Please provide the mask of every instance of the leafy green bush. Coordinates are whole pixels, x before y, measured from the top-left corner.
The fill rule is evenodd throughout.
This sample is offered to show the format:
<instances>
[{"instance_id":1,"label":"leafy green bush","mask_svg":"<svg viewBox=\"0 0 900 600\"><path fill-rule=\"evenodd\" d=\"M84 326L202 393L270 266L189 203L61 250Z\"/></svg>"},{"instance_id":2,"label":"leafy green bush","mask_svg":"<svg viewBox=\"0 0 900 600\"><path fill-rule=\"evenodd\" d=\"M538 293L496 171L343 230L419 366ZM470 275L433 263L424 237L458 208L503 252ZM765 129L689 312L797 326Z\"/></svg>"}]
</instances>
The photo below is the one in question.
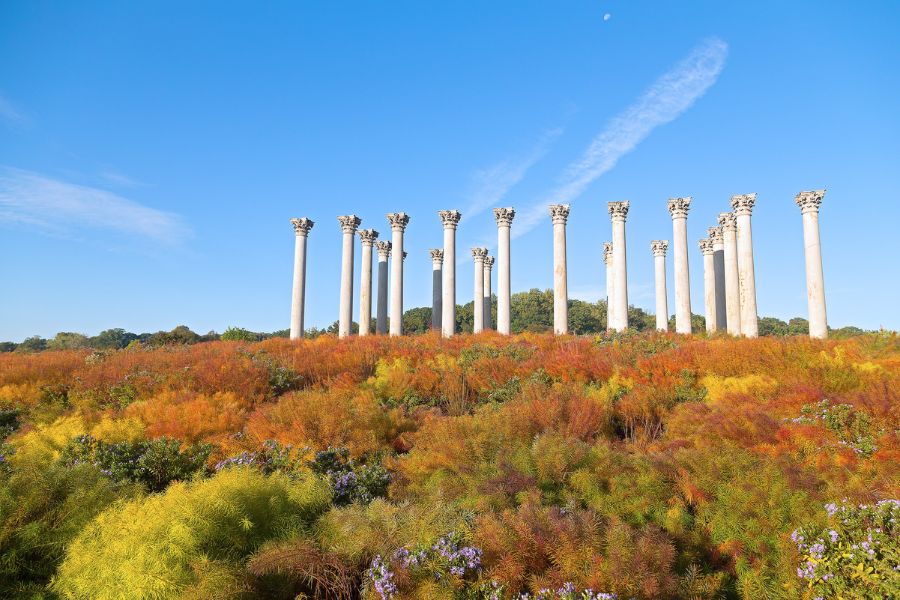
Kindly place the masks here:
<instances>
[{"instance_id":1,"label":"leafy green bush","mask_svg":"<svg viewBox=\"0 0 900 600\"><path fill-rule=\"evenodd\" d=\"M378 497L386 497L391 478L390 474L376 459L369 463L360 463L349 458L349 451L345 448L329 448L317 453L311 464L313 471L328 478L332 486L334 503L339 506L355 502L367 503Z\"/></svg>"}]
</instances>

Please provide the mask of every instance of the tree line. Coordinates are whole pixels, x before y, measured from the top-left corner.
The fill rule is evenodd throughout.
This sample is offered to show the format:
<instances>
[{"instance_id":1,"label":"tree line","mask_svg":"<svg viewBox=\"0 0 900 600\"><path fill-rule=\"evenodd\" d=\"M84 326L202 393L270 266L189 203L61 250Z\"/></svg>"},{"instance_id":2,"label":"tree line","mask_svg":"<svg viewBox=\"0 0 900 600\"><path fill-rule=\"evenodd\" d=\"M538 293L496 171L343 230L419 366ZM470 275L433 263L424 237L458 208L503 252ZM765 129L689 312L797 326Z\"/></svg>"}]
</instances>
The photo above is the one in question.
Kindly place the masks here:
<instances>
[{"instance_id":1,"label":"tree line","mask_svg":"<svg viewBox=\"0 0 900 600\"><path fill-rule=\"evenodd\" d=\"M127 348L130 344L150 347L191 344L208 341L260 341L275 337L288 337L289 329L270 332L255 332L239 327L230 327L220 334L214 331L199 335L183 324L169 331L136 334L120 328L106 329L93 337L74 332L61 332L48 339L37 336L29 337L20 343L0 342L0 352L37 352L41 351L85 348L98 350ZM553 331L553 291L534 288L528 291L512 294L510 312L512 333ZM576 335L598 334L606 331L607 303L604 299L593 303L575 299L569 299L569 330ZM786 321L773 317L760 317L759 322L759 335L766 336L804 335L809 333L809 323L799 316ZM415 307L403 313L403 331L409 335L423 334L431 329L432 307ZM630 306L628 312L630 328L636 331L652 330L655 326L655 315L638 307ZM474 301L456 307L456 332L472 332L474 321ZM311 327L304 332L308 338L328 334L337 334L339 321L335 321L326 328ZM850 326L829 330L832 337L851 337L866 332L861 328ZM705 332L705 317L692 313L692 327L694 332ZM491 300L492 323L496 323L497 299L495 294ZM674 314L669 320L669 329L674 331ZM355 334L359 329L358 322L353 322L352 330ZM375 324L374 318L370 327L374 332Z\"/></svg>"}]
</instances>

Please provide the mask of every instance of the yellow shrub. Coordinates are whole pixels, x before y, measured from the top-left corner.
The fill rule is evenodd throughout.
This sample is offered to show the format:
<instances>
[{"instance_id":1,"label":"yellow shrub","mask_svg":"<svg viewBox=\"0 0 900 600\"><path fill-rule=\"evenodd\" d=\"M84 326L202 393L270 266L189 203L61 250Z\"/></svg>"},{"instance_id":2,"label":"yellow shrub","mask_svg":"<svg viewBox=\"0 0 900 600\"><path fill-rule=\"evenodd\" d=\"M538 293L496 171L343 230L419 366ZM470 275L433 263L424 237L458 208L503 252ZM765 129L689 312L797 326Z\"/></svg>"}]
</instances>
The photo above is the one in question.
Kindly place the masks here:
<instances>
[{"instance_id":1,"label":"yellow shrub","mask_svg":"<svg viewBox=\"0 0 900 600\"><path fill-rule=\"evenodd\" d=\"M121 419L115 419L105 415L91 430L91 436L108 443L134 442L145 438L145 426L139 419L132 417L128 417Z\"/></svg>"},{"instance_id":2,"label":"yellow shrub","mask_svg":"<svg viewBox=\"0 0 900 600\"><path fill-rule=\"evenodd\" d=\"M700 382L707 391L707 399L713 403L719 402L730 396L744 394L760 397L773 391L778 385L776 380L765 375L755 374L750 374L745 376L725 377L710 375L703 377Z\"/></svg>"},{"instance_id":3,"label":"yellow shrub","mask_svg":"<svg viewBox=\"0 0 900 600\"><path fill-rule=\"evenodd\" d=\"M39 468L44 465L48 465L59 457L61 452L74 437L85 433L85 426L80 417L71 416L58 418L51 424L38 425L33 429L19 436L14 437L11 441L15 451L11 458L12 464L18 468Z\"/></svg>"}]
</instances>

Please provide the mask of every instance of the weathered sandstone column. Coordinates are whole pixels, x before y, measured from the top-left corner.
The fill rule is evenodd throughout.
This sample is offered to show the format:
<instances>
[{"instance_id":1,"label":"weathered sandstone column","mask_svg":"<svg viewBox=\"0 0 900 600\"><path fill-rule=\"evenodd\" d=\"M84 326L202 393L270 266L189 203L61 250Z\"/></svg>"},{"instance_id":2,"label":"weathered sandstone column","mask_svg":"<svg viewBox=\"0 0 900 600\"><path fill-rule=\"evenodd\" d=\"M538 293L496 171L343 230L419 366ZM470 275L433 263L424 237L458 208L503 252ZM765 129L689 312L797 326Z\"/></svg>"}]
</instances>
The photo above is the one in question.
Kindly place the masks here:
<instances>
[{"instance_id":1,"label":"weathered sandstone column","mask_svg":"<svg viewBox=\"0 0 900 600\"><path fill-rule=\"evenodd\" d=\"M473 316L473 333L479 333L483 331L484 315L484 261L488 251L487 248L471 248L474 265L474 293Z\"/></svg>"},{"instance_id":2,"label":"weathered sandstone column","mask_svg":"<svg viewBox=\"0 0 900 600\"><path fill-rule=\"evenodd\" d=\"M306 261L306 253L308 233L313 228L314 222L307 218L293 218L291 222L295 232L294 272L293 277L290 334L290 339L302 338L304 331L305 291Z\"/></svg>"},{"instance_id":3,"label":"weathered sandstone column","mask_svg":"<svg viewBox=\"0 0 900 600\"><path fill-rule=\"evenodd\" d=\"M723 228L719 226L708 228L708 234L713 246L714 276L715 282L715 297L716 331L724 331L727 327L726 293L725 280L724 241Z\"/></svg>"},{"instance_id":4,"label":"weathered sandstone column","mask_svg":"<svg viewBox=\"0 0 900 600\"><path fill-rule=\"evenodd\" d=\"M613 291L614 285L614 274L612 258L613 254L613 247L612 242L603 242L604 251L603 258L606 270L607 316L607 331L612 331L614 327L613 302L614 295Z\"/></svg>"},{"instance_id":5,"label":"weathered sandstone column","mask_svg":"<svg viewBox=\"0 0 900 600\"><path fill-rule=\"evenodd\" d=\"M723 252L726 307L726 322L728 334L736 336L741 335L741 315L739 269L737 255L736 218L734 213L720 213L718 220L723 232Z\"/></svg>"},{"instance_id":6,"label":"weathered sandstone column","mask_svg":"<svg viewBox=\"0 0 900 600\"><path fill-rule=\"evenodd\" d=\"M625 224L630 204L628 201L608 202L608 211L611 216L613 233L613 267L615 280L613 285L614 299L614 330L623 332L628 326L628 319L627 266Z\"/></svg>"},{"instance_id":7,"label":"weathered sandstone column","mask_svg":"<svg viewBox=\"0 0 900 600\"><path fill-rule=\"evenodd\" d=\"M741 333L748 338L754 338L758 336L758 317L756 293L751 224L751 216L756 198L756 193L745 194L732 196L731 203L737 222L737 242L741 303Z\"/></svg>"},{"instance_id":8,"label":"weathered sandstone column","mask_svg":"<svg viewBox=\"0 0 900 600\"><path fill-rule=\"evenodd\" d=\"M445 265L443 270L442 305L442 337L450 337L455 333L456 321L456 273L455 240L457 227L462 214L457 210L445 210L438 212L443 225L443 231L444 247L443 252Z\"/></svg>"},{"instance_id":9,"label":"weathered sandstone column","mask_svg":"<svg viewBox=\"0 0 900 600\"><path fill-rule=\"evenodd\" d=\"M432 299L432 329L441 330L442 312L442 271L443 257L444 253L442 249L430 249L429 251L432 261L433 270L432 283L433 290Z\"/></svg>"},{"instance_id":10,"label":"weathered sandstone column","mask_svg":"<svg viewBox=\"0 0 900 600\"><path fill-rule=\"evenodd\" d=\"M493 329L492 320L492 302L491 279L491 273L495 258L487 255L484 261L484 276L483 280L484 296L484 310L483 325L485 330Z\"/></svg>"},{"instance_id":11,"label":"weathered sandstone column","mask_svg":"<svg viewBox=\"0 0 900 600\"><path fill-rule=\"evenodd\" d=\"M806 270L809 326L810 337L814 338L825 339L828 335L824 280L820 241L819 220L819 209L825 194L825 189L821 190L800 192L795 199L801 210L803 223Z\"/></svg>"},{"instance_id":12,"label":"weathered sandstone column","mask_svg":"<svg viewBox=\"0 0 900 600\"><path fill-rule=\"evenodd\" d=\"M388 259L391 254L391 241L377 241L376 246L378 254L378 286L377 309L376 332L381 335L387 334L388 328Z\"/></svg>"},{"instance_id":13,"label":"weathered sandstone column","mask_svg":"<svg viewBox=\"0 0 900 600\"><path fill-rule=\"evenodd\" d=\"M354 236L358 227L361 223L361 219L355 215L339 216L338 218L343 234L343 242L341 272L341 284L339 322L338 336L341 338L351 335L352 317L354 255Z\"/></svg>"},{"instance_id":14,"label":"weathered sandstone column","mask_svg":"<svg viewBox=\"0 0 900 600\"><path fill-rule=\"evenodd\" d=\"M498 228L498 303L497 332L508 335L510 331L510 307L511 301L510 278L510 234L511 224L515 216L515 211L512 207L494 208L493 212Z\"/></svg>"},{"instance_id":15,"label":"weathered sandstone column","mask_svg":"<svg viewBox=\"0 0 900 600\"><path fill-rule=\"evenodd\" d=\"M568 306L567 283L566 234L566 224L570 209L568 204L556 204L548 206L553 225L554 271L554 333L559 334L568 334Z\"/></svg>"},{"instance_id":16,"label":"weathered sandstone column","mask_svg":"<svg viewBox=\"0 0 900 600\"><path fill-rule=\"evenodd\" d=\"M704 270L704 303L706 326L707 333L712 333L716 331L717 327L715 301L715 271L714 252L712 240L708 239L700 239L699 246L703 256Z\"/></svg>"},{"instance_id":17,"label":"weathered sandstone column","mask_svg":"<svg viewBox=\"0 0 900 600\"><path fill-rule=\"evenodd\" d=\"M360 295L360 311L359 336L367 336L370 332L372 316L372 248L379 234L373 229L367 229L358 231L362 246L361 284Z\"/></svg>"},{"instance_id":18,"label":"weathered sandstone column","mask_svg":"<svg viewBox=\"0 0 900 600\"><path fill-rule=\"evenodd\" d=\"M691 334L691 307L687 232L686 222L691 200L690 196L681 198L670 198L667 203L673 222L674 276L675 290L675 329L677 333L686 334Z\"/></svg>"},{"instance_id":19,"label":"weathered sandstone column","mask_svg":"<svg viewBox=\"0 0 900 600\"><path fill-rule=\"evenodd\" d=\"M668 311L666 277L666 265L665 260L668 247L668 240L655 240L651 242L651 248L654 259L655 283L656 311L656 329L659 331L668 331Z\"/></svg>"},{"instance_id":20,"label":"weathered sandstone column","mask_svg":"<svg viewBox=\"0 0 900 600\"><path fill-rule=\"evenodd\" d=\"M391 298L389 331L391 336L397 336L402 335L403 293L403 266L405 255L403 248L403 237L410 218L406 213L391 213L387 215L392 231L392 249L394 256L391 267Z\"/></svg>"}]
</instances>

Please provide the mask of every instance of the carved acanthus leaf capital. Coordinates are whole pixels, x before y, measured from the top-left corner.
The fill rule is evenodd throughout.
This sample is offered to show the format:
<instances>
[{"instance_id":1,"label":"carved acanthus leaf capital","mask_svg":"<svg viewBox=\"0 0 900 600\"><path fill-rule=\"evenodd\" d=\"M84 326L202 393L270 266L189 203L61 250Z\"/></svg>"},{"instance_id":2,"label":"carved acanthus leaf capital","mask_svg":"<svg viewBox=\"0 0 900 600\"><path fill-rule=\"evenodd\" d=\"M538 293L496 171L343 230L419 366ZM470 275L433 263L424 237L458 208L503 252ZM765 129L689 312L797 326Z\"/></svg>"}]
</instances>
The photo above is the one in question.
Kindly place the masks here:
<instances>
[{"instance_id":1,"label":"carved acanthus leaf capital","mask_svg":"<svg viewBox=\"0 0 900 600\"><path fill-rule=\"evenodd\" d=\"M498 227L510 227L516 214L513 207L501 207L492 209Z\"/></svg>"},{"instance_id":2,"label":"carved acanthus leaf capital","mask_svg":"<svg viewBox=\"0 0 900 600\"><path fill-rule=\"evenodd\" d=\"M731 203L732 208L736 216L748 216L752 214L753 206L754 208L757 195L756 193L751 193L747 194L744 194L732 196Z\"/></svg>"},{"instance_id":3,"label":"carved acanthus leaf capital","mask_svg":"<svg viewBox=\"0 0 900 600\"><path fill-rule=\"evenodd\" d=\"M473 259L476 263L481 262L483 263L485 258L488 253L488 249L483 247L476 247L471 249Z\"/></svg>"},{"instance_id":4,"label":"carved acanthus leaf capital","mask_svg":"<svg viewBox=\"0 0 900 600\"><path fill-rule=\"evenodd\" d=\"M611 264L613 251L613 246L612 242L604 242L603 247L604 263L608 266Z\"/></svg>"},{"instance_id":5,"label":"carved acanthus leaf capital","mask_svg":"<svg viewBox=\"0 0 900 600\"><path fill-rule=\"evenodd\" d=\"M294 218L290 220L293 227L296 235L306 236L313 227L314 223L311 219L303 217L305 218Z\"/></svg>"},{"instance_id":6,"label":"carved acanthus leaf capital","mask_svg":"<svg viewBox=\"0 0 900 600\"><path fill-rule=\"evenodd\" d=\"M407 251L403 251L402 256L402 260L403 258L404 262L408 255L408 253Z\"/></svg>"},{"instance_id":7,"label":"carved acanthus leaf capital","mask_svg":"<svg viewBox=\"0 0 900 600\"><path fill-rule=\"evenodd\" d=\"M702 255L710 255L714 254L714 249L713 245L712 240L708 239L702 239L698 242Z\"/></svg>"},{"instance_id":8,"label":"carved acanthus leaf capital","mask_svg":"<svg viewBox=\"0 0 900 600\"><path fill-rule=\"evenodd\" d=\"M619 220L621 221L625 221L627 217L630 205L630 201L620 201L608 202L608 211L613 221Z\"/></svg>"},{"instance_id":9,"label":"carved acanthus leaf capital","mask_svg":"<svg viewBox=\"0 0 900 600\"><path fill-rule=\"evenodd\" d=\"M392 242L385 240L375 242L376 248L380 259L387 260L391 254Z\"/></svg>"},{"instance_id":10,"label":"carved acanthus leaf capital","mask_svg":"<svg viewBox=\"0 0 900 600\"><path fill-rule=\"evenodd\" d=\"M398 213L391 213L387 214L387 218L391 226L392 231L404 231L408 224L410 219L408 215L402 211Z\"/></svg>"},{"instance_id":11,"label":"carved acanthus leaf capital","mask_svg":"<svg viewBox=\"0 0 900 600\"><path fill-rule=\"evenodd\" d=\"M379 235L378 231L371 229L365 229L357 231L361 241L364 246L372 246L377 239Z\"/></svg>"},{"instance_id":12,"label":"carved acanthus leaf capital","mask_svg":"<svg viewBox=\"0 0 900 600\"><path fill-rule=\"evenodd\" d=\"M709 239L711 240L714 246L720 246L724 244L724 235L722 226L715 227L709 227L708 230Z\"/></svg>"},{"instance_id":13,"label":"carved acanthus leaf capital","mask_svg":"<svg viewBox=\"0 0 900 600\"><path fill-rule=\"evenodd\" d=\"M667 240L652 240L651 243L651 249L653 256L659 256L664 257L666 256L669 243Z\"/></svg>"},{"instance_id":14,"label":"carved acanthus leaf capital","mask_svg":"<svg viewBox=\"0 0 900 600\"><path fill-rule=\"evenodd\" d=\"M429 252L433 262L437 267L443 263L444 252L443 249L430 249Z\"/></svg>"},{"instance_id":15,"label":"carved acanthus leaf capital","mask_svg":"<svg viewBox=\"0 0 900 600\"><path fill-rule=\"evenodd\" d=\"M444 229L456 229L461 218L461 213L457 210L440 210L438 214L442 222Z\"/></svg>"},{"instance_id":16,"label":"carved acanthus leaf capital","mask_svg":"<svg viewBox=\"0 0 900 600\"><path fill-rule=\"evenodd\" d=\"M554 224L561 224L565 225L570 211L570 205L566 204L553 204L548 206L553 225Z\"/></svg>"},{"instance_id":17,"label":"carved acanthus leaf capital","mask_svg":"<svg viewBox=\"0 0 900 600\"><path fill-rule=\"evenodd\" d=\"M818 212L826 191L824 188L820 190L804 191L799 193L795 198L796 204L800 207L802 215L808 212L818 213Z\"/></svg>"},{"instance_id":18,"label":"carved acanthus leaf capital","mask_svg":"<svg viewBox=\"0 0 900 600\"><path fill-rule=\"evenodd\" d=\"M341 229L344 234L354 234L363 220L355 215L337 216Z\"/></svg>"},{"instance_id":19,"label":"carved acanthus leaf capital","mask_svg":"<svg viewBox=\"0 0 900 600\"><path fill-rule=\"evenodd\" d=\"M670 214L673 219L680 218L687 218L691 202L693 197L679 197L677 198L669 198L667 203Z\"/></svg>"},{"instance_id":20,"label":"carved acanthus leaf capital","mask_svg":"<svg viewBox=\"0 0 900 600\"><path fill-rule=\"evenodd\" d=\"M487 270L491 270L495 262L495 257L491 256L486 256L484 260L484 265Z\"/></svg>"},{"instance_id":21,"label":"carved acanthus leaf capital","mask_svg":"<svg viewBox=\"0 0 900 600\"><path fill-rule=\"evenodd\" d=\"M728 232L736 232L736 215L731 212L726 212L724 213L720 213L718 217L718 224L722 227L723 233Z\"/></svg>"}]
</instances>

